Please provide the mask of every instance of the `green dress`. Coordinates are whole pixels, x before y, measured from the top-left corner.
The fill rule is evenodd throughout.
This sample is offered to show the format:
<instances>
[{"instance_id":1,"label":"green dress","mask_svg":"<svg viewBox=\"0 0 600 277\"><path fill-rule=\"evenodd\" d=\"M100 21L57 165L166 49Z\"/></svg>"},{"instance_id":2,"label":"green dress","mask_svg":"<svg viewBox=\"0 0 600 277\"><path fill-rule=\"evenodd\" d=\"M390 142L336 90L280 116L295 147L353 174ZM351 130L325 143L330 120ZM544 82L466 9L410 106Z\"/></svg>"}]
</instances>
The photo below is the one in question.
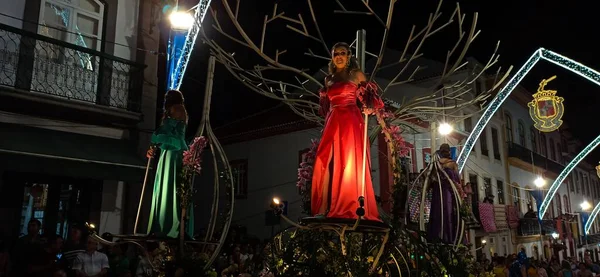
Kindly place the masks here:
<instances>
[{"instance_id":1,"label":"green dress","mask_svg":"<svg viewBox=\"0 0 600 277\"><path fill-rule=\"evenodd\" d=\"M166 118L158 129L154 133L151 140L152 144L156 144L161 149L156 172L148 228L148 233L154 233L158 236L166 236L174 238L179 237L179 226L180 222L179 217L180 212L179 199L177 192L179 175L182 167L183 151L189 149L185 140L185 135L186 125L184 121L178 120L171 118ZM188 226L193 226L192 221ZM192 213L189 218L193 218Z\"/></svg>"}]
</instances>

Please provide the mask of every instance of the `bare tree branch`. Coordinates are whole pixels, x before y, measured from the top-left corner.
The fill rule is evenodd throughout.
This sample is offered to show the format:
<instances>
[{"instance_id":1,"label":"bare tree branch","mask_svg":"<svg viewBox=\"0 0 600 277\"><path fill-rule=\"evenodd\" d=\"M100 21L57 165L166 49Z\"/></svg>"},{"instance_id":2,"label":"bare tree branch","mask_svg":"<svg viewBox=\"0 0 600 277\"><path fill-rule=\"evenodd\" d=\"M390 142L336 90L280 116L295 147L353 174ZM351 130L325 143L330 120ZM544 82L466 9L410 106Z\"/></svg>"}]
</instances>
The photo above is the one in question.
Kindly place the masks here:
<instances>
[{"instance_id":1,"label":"bare tree branch","mask_svg":"<svg viewBox=\"0 0 600 277\"><path fill-rule=\"evenodd\" d=\"M428 82L430 89L410 99L404 99L393 108L395 120L405 121L417 118L430 120L442 116L451 120L462 120L468 113L472 114L480 111L491 95L507 77L513 67L504 72L498 69L493 77L487 74L498 63L499 42L495 47L487 62L482 65L472 65L467 58L469 49L480 33L477 27L478 14L474 13L470 21L457 3L447 19L442 19L442 9L443 1L440 0L433 13L429 14L426 24L420 28L413 26L397 59L388 63L386 55L388 39L398 40L390 31L393 21L394 7L397 0L389 0L388 8L385 12L386 17L380 17L374 7L367 0L359 0L363 7L363 11L353 11L346 8L340 0L334 0L339 9L332 12L349 15L373 17L384 29L380 41L368 42L367 45L376 45L379 49L378 53L365 52L376 61L368 80L376 83L382 95L390 99L401 98L403 85L417 81L423 82L424 77L433 79ZM245 16L239 0L232 8L229 0L221 0L230 25L226 31L215 10L210 10L214 19L213 28L223 37L248 50L242 56L256 55L261 60L257 64L247 65L238 61L233 53L206 36L204 32L205 41L219 62L236 78L253 91L266 97L284 102L295 113L302 117L321 124L324 120L319 116L318 91L324 86L317 74L328 75L323 69L331 58L330 48L320 27L316 11L318 2L306 0L307 14L289 12L295 16L290 16L275 3L264 17L259 38L252 38L248 35L250 26L243 26L239 18ZM455 25L457 34L456 40L447 49L444 62L439 68L436 76L422 76L428 67L423 50L425 45L433 36L450 28ZM271 39L269 30L275 23L294 34L299 34L304 41L293 42L307 44L305 50L299 53L288 52L289 41L280 41L281 36ZM313 74L297 65L284 63L284 56L301 55L311 57L323 67ZM493 80L493 84L484 91L473 91L474 83L482 78ZM377 74L383 75L384 70L388 78L376 78Z\"/></svg>"}]
</instances>

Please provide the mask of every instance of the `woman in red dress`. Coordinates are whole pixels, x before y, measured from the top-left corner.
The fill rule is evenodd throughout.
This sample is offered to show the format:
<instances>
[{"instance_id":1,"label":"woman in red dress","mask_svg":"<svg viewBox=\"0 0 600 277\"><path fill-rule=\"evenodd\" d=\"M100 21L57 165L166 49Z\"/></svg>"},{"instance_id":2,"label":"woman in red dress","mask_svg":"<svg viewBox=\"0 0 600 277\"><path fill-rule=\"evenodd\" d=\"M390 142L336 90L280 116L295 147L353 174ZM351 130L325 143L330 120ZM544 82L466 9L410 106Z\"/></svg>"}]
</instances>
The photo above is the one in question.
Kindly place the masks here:
<instances>
[{"instance_id":1,"label":"woman in red dress","mask_svg":"<svg viewBox=\"0 0 600 277\"><path fill-rule=\"evenodd\" d=\"M349 45L345 43L337 43L332 49L332 59L329 65L329 74L325 79L325 87L320 94L321 113L325 118L325 125L317 151L313 174L311 193L311 211L314 216L331 218L354 219L358 217L356 212L359 205L359 197L364 195L364 206L365 214L362 218L366 220L380 221L377 205L371 180L370 169L369 149L364 153L364 115L357 104L357 99L370 99L370 103L362 104L369 109L363 109L364 113L371 113L374 108L383 108L383 103L380 98L376 98L376 86L367 82L364 74L360 69L357 61L352 55ZM363 178L363 152L367 159Z\"/></svg>"}]
</instances>

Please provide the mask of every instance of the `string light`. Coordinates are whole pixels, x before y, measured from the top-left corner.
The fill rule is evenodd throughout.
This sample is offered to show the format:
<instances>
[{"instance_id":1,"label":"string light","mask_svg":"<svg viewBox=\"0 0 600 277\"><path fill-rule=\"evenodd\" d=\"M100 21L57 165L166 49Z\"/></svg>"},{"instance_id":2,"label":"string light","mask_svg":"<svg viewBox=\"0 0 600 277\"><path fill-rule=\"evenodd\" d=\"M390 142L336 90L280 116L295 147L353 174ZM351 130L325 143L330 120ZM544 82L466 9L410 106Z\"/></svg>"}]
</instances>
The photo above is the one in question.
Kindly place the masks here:
<instances>
[{"instance_id":1,"label":"string light","mask_svg":"<svg viewBox=\"0 0 600 277\"><path fill-rule=\"evenodd\" d=\"M194 16L194 23L187 33L186 37L185 42L181 50L181 54L178 59L175 67L172 74L171 84L169 84L169 88L179 89L181 85L182 81L184 75L196 42L197 37L200 32L201 25L204 19L211 2L211 0L201 0L196 9Z\"/></svg>"},{"instance_id":2,"label":"string light","mask_svg":"<svg viewBox=\"0 0 600 277\"><path fill-rule=\"evenodd\" d=\"M462 172L468 158L477 140L483 131L485 127L495 113L501 106L513 90L521 81L539 60L541 56L541 49L536 51L498 93L492 100L475 126L466 141L458 157L457 162L459 168L459 172Z\"/></svg>"},{"instance_id":3,"label":"string light","mask_svg":"<svg viewBox=\"0 0 600 277\"><path fill-rule=\"evenodd\" d=\"M600 73L580 63L559 54L543 48L539 48L527 61L497 94L486 109L466 141L463 148L460 153L457 160L459 171L461 173L476 142L487 124L495 113L500 107L514 89L541 58L562 67L600 86ZM564 169L553 183L542 203L540 209L539 217L543 218L551 200L564 180L577 165L586 156L600 143L600 135L576 156Z\"/></svg>"},{"instance_id":4,"label":"string light","mask_svg":"<svg viewBox=\"0 0 600 277\"><path fill-rule=\"evenodd\" d=\"M595 139L580 152L565 168L558 176L550 187L546 196L540 207L539 217L543 218L548 207L556 192L562 183L576 166L593 150L600 144L600 136Z\"/></svg>"},{"instance_id":5,"label":"string light","mask_svg":"<svg viewBox=\"0 0 600 277\"><path fill-rule=\"evenodd\" d=\"M528 60L498 93L491 102L477 123L474 129L469 136L458 158L457 162L459 167L459 171L462 171L467 160L477 140L487 124L491 119L494 114L514 89L540 59L540 58L564 68L587 79L595 84L600 85L600 73L580 63L552 51L542 48L536 50Z\"/></svg>"},{"instance_id":6,"label":"string light","mask_svg":"<svg viewBox=\"0 0 600 277\"><path fill-rule=\"evenodd\" d=\"M595 220L597 216L600 211L600 203L597 205L596 205L590 214L589 218L584 227L584 234L587 235L592 226L592 224Z\"/></svg>"}]
</instances>

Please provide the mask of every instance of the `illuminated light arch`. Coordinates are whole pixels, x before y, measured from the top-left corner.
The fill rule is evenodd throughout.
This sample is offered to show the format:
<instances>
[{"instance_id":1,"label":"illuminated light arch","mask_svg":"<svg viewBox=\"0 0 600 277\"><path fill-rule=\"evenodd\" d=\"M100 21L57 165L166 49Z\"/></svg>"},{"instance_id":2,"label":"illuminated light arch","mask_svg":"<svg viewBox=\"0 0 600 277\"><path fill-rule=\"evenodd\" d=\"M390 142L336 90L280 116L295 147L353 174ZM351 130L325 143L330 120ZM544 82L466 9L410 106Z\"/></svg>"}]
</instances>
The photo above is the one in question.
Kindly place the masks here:
<instances>
[{"instance_id":1,"label":"illuminated light arch","mask_svg":"<svg viewBox=\"0 0 600 277\"><path fill-rule=\"evenodd\" d=\"M459 167L459 171L462 172L468 158L477 140L485 127L495 113L513 90L522 80L538 61L541 59L551 62L579 75L600 86L600 73L577 62L552 51L542 48L534 52L532 56L527 61L516 73L498 93L492 100L477 123L467 139L464 146L459 155L457 161Z\"/></svg>"},{"instance_id":2,"label":"illuminated light arch","mask_svg":"<svg viewBox=\"0 0 600 277\"><path fill-rule=\"evenodd\" d=\"M467 160L474 145L487 124L495 113L510 94L539 60L543 59L560 66L583 77L588 80L600 86L600 73L575 61L547 49L541 48L534 52L532 56L527 61L498 93L493 99L475 126L473 130L467 139L465 144L459 155L457 162L459 167L459 171L462 172ZM600 135L576 156L574 160L569 163L553 183L550 188L540 207L539 216L542 219L551 201L562 182L579 162L593 150L600 142Z\"/></svg>"},{"instance_id":3,"label":"illuminated light arch","mask_svg":"<svg viewBox=\"0 0 600 277\"><path fill-rule=\"evenodd\" d=\"M592 211L584 227L584 234L587 235L592 226L592 225L595 220L597 216L600 211L600 203L595 206L595 207Z\"/></svg>"},{"instance_id":4,"label":"illuminated light arch","mask_svg":"<svg viewBox=\"0 0 600 277\"><path fill-rule=\"evenodd\" d=\"M539 216L540 220L543 217L548 207L550 202L554 196L556 192L562 183L576 166L592 151L600 144L600 136L598 136L589 144L569 163L552 184L548 191L546 196L540 207ZM593 221L593 218L589 217L588 223ZM596 74L600 77L600 74L597 73ZM595 211L598 206L593 210Z\"/></svg>"},{"instance_id":5,"label":"illuminated light arch","mask_svg":"<svg viewBox=\"0 0 600 277\"><path fill-rule=\"evenodd\" d=\"M194 16L194 23L187 32L184 42L181 49L174 50L179 53L180 53L177 59L176 65L169 74L170 74L169 78L170 82L168 85L169 89L175 89L179 90L184 75L196 42L201 26L211 2L211 0L200 0L196 8Z\"/></svg>"}]
</instances>

